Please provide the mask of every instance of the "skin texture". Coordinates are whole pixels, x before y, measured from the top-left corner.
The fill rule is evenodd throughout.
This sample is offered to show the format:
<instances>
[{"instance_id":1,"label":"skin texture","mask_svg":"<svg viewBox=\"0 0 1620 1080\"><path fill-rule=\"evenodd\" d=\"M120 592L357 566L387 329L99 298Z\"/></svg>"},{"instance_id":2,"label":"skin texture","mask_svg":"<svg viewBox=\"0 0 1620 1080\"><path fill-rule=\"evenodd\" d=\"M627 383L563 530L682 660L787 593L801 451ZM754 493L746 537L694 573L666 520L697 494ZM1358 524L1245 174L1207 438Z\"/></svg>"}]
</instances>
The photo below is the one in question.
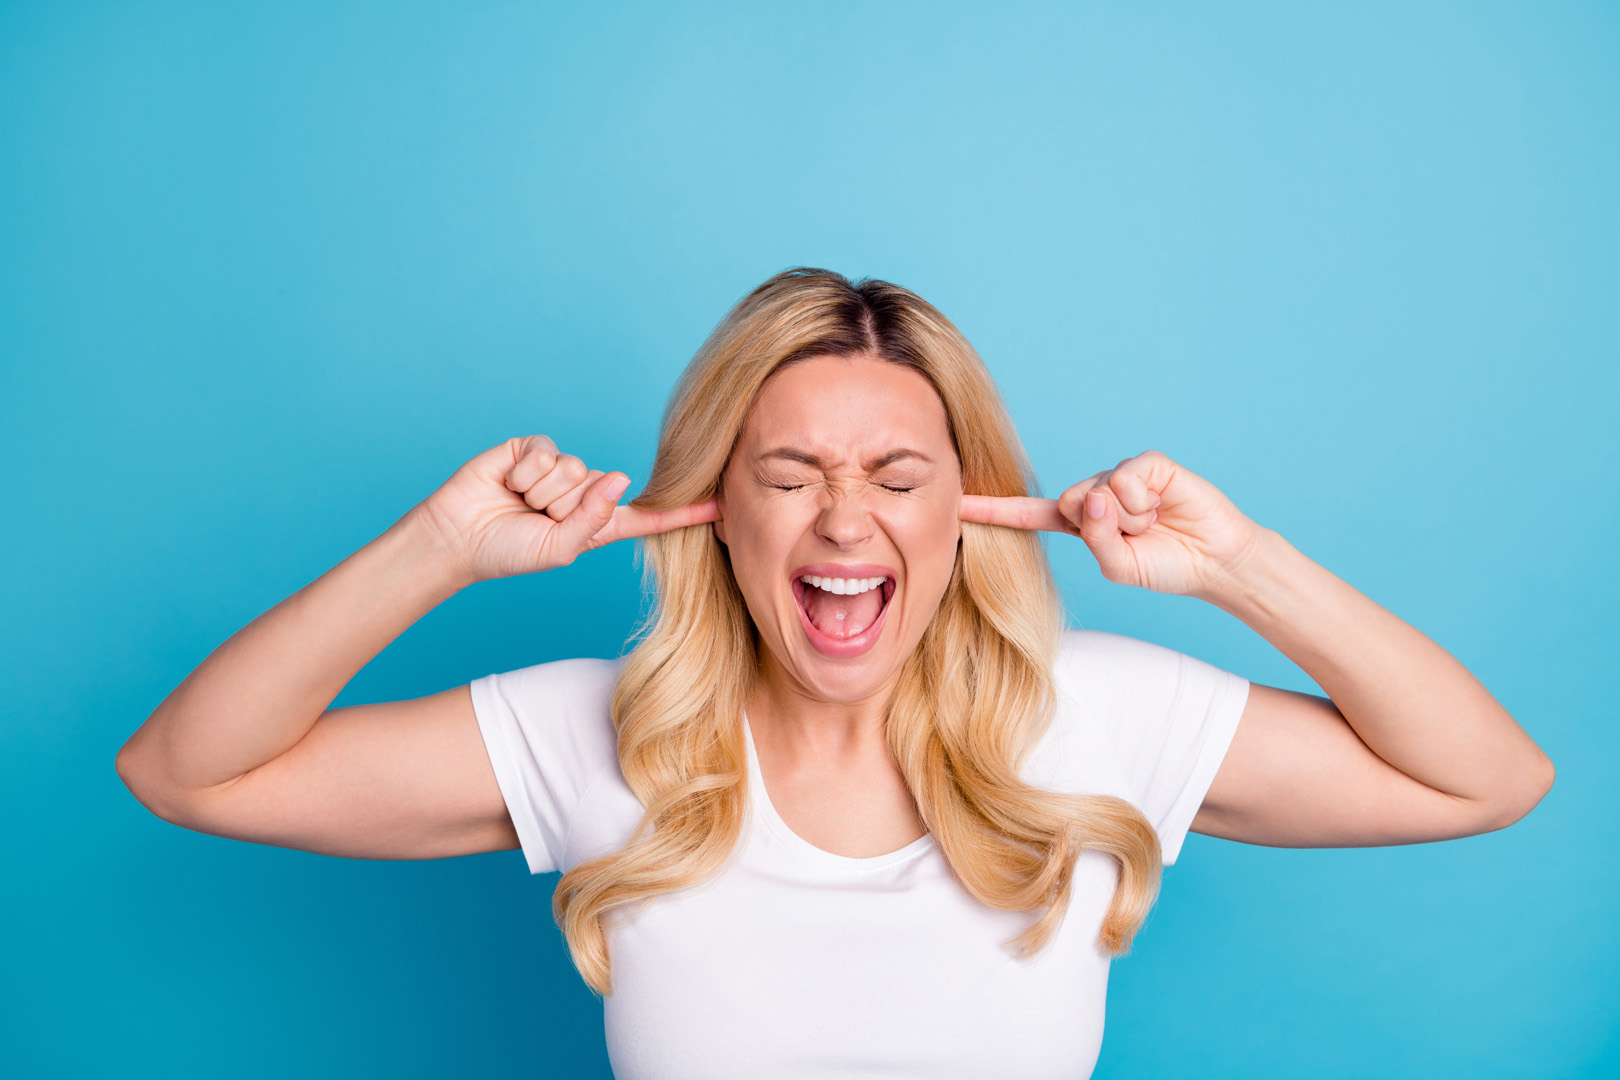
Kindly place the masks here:
<instances>
[{"instance_id":1,"label":"skin texture","mask_svg":"<svg viewBox=\"0 0 1620 1080\"><path fill-rule=\"evenodd\" d=\"M782 368L764 385L722 479L716 527L764 646L758 689L748 707L749 722L771 797L779 813L804 838L841 854L874 855L899 847L925 831L884 741L883 711L905 661L920 640L950 580L960 536L961 470L950 439L943 404L929 382L911 368L868 358L818 357ZM894 569L895 586L878 643L858 657L831 658L814 649L803 628L792 586L792 570L810 563L877 564ZM900 449L915 453L873 469L878 460ZM819 460L815 465L774 454L782 449Z\"/></svg>"}]
</instances>

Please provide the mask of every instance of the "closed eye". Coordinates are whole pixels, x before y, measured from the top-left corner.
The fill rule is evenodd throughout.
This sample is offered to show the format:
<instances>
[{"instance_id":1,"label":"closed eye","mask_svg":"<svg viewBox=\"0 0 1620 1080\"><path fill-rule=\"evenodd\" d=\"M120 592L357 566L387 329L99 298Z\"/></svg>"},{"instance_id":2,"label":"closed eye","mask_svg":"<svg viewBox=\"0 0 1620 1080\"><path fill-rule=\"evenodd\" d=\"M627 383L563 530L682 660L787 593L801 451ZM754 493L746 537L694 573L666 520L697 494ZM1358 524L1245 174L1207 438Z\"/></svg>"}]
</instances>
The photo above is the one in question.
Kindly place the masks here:
<instances>
[{"instance_id":1,"label":"closed eye","mask_svg":"<svg viewBox=\"0 0 1620 1080\"><path fill-rule=\"evenodd\" d=\"M804 484L792 484L768 483L767 486L784 491L795 491L810 485ZM885 490L896 493L908 493L915 490L915 486L904 486L884 484L880 484Z\"/></svg>"}]
</instances>

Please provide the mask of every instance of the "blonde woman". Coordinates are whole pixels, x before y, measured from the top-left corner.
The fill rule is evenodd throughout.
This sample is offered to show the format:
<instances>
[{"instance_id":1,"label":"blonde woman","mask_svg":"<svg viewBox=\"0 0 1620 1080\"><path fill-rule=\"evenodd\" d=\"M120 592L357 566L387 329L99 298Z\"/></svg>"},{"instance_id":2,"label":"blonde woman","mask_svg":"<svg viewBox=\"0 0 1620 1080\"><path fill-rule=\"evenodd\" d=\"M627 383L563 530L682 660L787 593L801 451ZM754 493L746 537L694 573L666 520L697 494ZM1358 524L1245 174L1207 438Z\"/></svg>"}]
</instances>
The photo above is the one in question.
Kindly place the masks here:
<instances>
[{"instance_id":1,"label":"blonde woman","mask_svg":"<svg viewBox=\"0 0 1620 1080\"><path fill-rule=\"evenodd\" d=\"M553 909L582 977L603 996L610 1061L620 1077L1087 1076L1100 1048L1109 960L1129 949L1188 830L1250 843L1299 847L1406 844L1478 834L1516 822L1551 788L1554 766L1494 697L1442 648L1247 517L1206 480L1160 453L1144 452L1041 500L989 374L967 341L939 311L905 288L801 267L775 276L740 301L697 353L670 400L650 481L637 500L618 506L629 477L592 468L539 435L511 439L475 457L377 539L235 635L197 668L126 743L116 764L134 795L167 821L217 835L357 858L436 858L521 847L531 873L562 871ZM657 591L655 611L624 659L570 659L497 674L418 700L328 709L353 674L426 611L473 582L564 567L586 550L640 536ZM1243 620L1314 678L1328 698L1267 687L1152 643L1098 630L1066 630L1038 531L1076 535L1110 581L1204 599Z\"/></svg>"}]
</instances>

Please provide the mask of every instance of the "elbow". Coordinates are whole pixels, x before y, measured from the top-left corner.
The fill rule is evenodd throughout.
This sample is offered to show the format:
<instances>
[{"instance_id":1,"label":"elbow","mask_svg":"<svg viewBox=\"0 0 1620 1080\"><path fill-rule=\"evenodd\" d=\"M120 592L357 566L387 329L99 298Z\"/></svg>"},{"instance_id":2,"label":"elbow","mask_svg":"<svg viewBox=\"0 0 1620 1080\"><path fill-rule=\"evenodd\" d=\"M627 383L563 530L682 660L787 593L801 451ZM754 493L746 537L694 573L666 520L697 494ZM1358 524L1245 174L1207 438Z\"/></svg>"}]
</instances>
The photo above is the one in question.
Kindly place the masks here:
<instances>
[{"instance_id":1,"label":"elbow","mask_svg":"<svg viewBox=\"0 0 1620 1080\"><path fill-rule=\"evenodd\" d=\"M1551 790L1554 784L1556 775L1556 769L1550 758L1543 753L1536 768L1536 784L1534 788L1534 796L1523 812L1527 815Z\"/></svg>"},{"instance_id":2,"label":"elbow","mask_svg":"<svg viewBox=\"0 0 1620 1080\"><path fill-rule=\"evenodd\" d=\"M154 801L145 792L146 788L136 757L128 744L119 750L115 758L115 770L119 780L134 798L145 808L161 817Z\"/></svg>"},{"instance_id":3,"label":"elbow","mask_svg":"<svg viewBox=\"0 0 1620 1080\"><path fill-rule=\"evenodd\" d=\"M1556 770L1551 760L1543 753L1538 753L1537 759L1523 770L1519 777L1513 794L1498 804L1486 831L1493 831L1505 828L1523 819L1540 803L1551 790L1555 782Z\"/></svg>"},{"instance_id":4,"label":"elbow","mask_svg":"<svg viewBox=\"0 0 1620 1080\"><path fill-rule=\"evenodd\" d=\"M165 789L152 781L149 768L143 765L140 756L134 748L135 742L133 738L119 750L115 758L115 770L119 779L137 802L148 811L166 822L178 824L179 808L172 796L164 795Z\"/></svg>"},{"instance_id":5,"label":"elbow","mask_svg":"<svg viewBox=\"0 0 1620 1080\"><path fill-rule=\"evenodd\" d=\"M119 749L115 757L115 770L119 779L130 792L140 798L139 789L143 784L143 779L150 770L143 765L143 758L150 756L142 753L142 749L150 740L143 727L131 735Z\"/></svg>"},{"instance_id":6,"label":"elbow","mask_svg":"<svg viewBox=\"0 0 1620 1080\"><path fill-rule=\"evenodd\" d=\"M132 741L126 743L120 748L115 757L115 770L120 781L124 783L126 787L130 786L132 776L134 772L134 764L135 756L132 749Z\"/></svg>"},{"instance_id":7,"label":"elbow","mask_svg":"<svg viewBox=\"0 0 1620 1080\"><path fill-rule=\"evenodd\" d=\"M132 740L121 747L115 757L115 771L119 780L132 794L136 794L136 762L135 755L132 749Z\"/></svg>"}]
</instances>

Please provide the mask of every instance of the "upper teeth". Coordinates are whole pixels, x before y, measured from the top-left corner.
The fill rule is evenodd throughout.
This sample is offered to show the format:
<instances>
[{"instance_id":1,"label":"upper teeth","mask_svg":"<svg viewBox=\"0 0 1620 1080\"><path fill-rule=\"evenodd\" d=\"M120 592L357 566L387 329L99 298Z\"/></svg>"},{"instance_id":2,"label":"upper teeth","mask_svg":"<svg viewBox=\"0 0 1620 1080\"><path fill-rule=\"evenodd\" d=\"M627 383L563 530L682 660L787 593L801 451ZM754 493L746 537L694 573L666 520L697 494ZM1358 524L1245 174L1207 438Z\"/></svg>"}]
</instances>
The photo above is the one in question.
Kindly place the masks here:
<instances>
[{"instance_id":1,"label":"upper teeth","mask_svg":"<svg viewBox=\"0 0 1620 1080\"><path fill-rule=\"evenodd\" d=\"M806 575L799 579L809 585L840 595L850 595L864 593L882 584L887 579L883 577L861 578L835 578Z\"/></svg>"}]
</instances>

